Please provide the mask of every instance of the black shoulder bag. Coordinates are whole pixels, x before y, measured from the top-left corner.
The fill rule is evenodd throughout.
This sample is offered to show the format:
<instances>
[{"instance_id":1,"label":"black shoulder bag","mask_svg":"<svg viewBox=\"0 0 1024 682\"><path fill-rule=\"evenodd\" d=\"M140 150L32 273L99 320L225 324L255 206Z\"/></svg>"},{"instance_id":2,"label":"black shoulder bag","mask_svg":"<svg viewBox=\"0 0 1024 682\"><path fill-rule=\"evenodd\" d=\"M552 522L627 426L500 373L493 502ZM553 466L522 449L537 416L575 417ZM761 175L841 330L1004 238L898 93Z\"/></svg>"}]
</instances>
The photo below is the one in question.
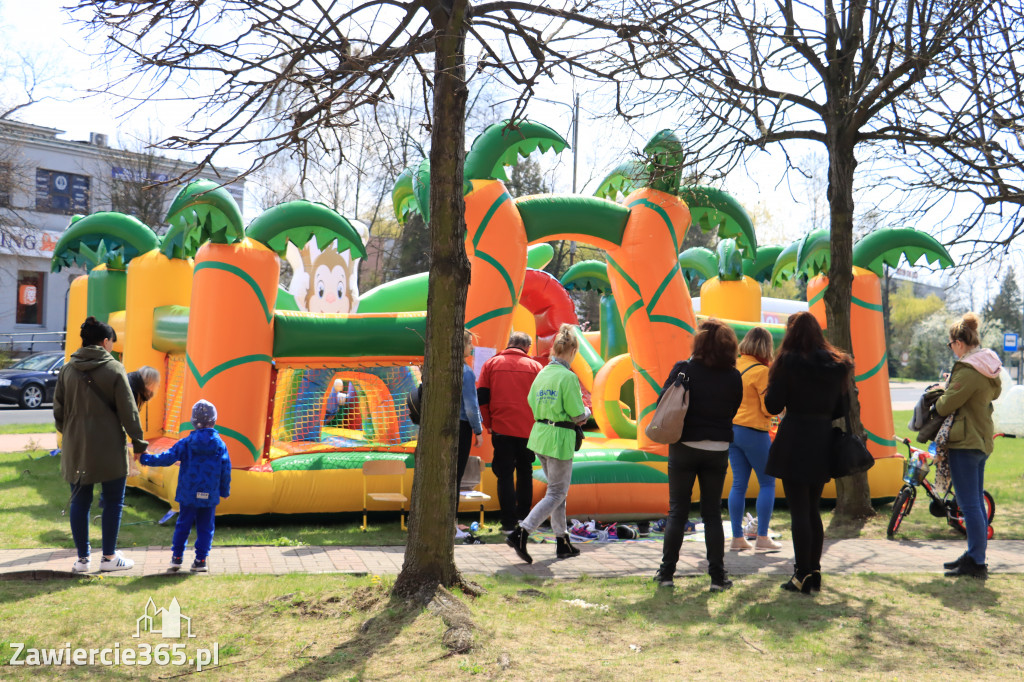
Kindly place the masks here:
<instances>
[{"instance_id":1,"label":"black shoulder bag","mask_svg":"<svg viewBox=\"0 0 1024 682\"><path fill-rule=\"evenodd\" d=\"M845 417L846 431L834 427L831 468L830 473L833 478L841 478L868 471L874 464L875 460L867 448L863 439L853 433L849 412L848 410Z\"/></svg>"}]
</instances>

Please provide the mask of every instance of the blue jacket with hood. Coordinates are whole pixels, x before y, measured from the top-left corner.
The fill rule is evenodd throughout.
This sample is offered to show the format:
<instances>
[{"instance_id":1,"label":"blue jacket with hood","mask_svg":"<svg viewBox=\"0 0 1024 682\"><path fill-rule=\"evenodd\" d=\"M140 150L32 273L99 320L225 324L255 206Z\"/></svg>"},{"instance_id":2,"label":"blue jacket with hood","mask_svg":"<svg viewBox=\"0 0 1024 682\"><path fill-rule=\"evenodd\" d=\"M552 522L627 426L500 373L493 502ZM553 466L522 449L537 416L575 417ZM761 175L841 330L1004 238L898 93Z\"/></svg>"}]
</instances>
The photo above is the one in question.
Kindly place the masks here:
<instances>
[{"instance_id":1,"label":"blue jacket with hood","mask_svg":"<svg viewBox=\"0 0 1024 682\"><path fill-rule=\"evenodd\" d=\"M221 497L228 497L230 493L231 463L226 446L214 428L196 429L187 437L178 441L171 449L157 455L143 454L140 458L140 463L147 466L167 466L180 461L180 468L175 499L181 505L197 507L217 507Z\"/></svg>"}]
</instances>

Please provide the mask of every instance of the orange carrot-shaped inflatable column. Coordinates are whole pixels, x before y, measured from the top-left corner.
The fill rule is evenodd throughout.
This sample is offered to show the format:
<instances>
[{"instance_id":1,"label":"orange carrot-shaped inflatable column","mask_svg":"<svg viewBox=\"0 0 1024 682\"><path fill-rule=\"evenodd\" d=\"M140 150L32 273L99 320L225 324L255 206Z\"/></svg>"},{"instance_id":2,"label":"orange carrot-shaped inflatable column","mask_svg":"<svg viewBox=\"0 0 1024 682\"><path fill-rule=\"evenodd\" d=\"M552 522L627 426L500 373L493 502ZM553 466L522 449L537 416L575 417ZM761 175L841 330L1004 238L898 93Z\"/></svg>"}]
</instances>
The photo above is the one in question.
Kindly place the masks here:
<instances>
[{"instance_id":1,"label":"orange carrot-shaped inflatable column","mask_svg":"<svg viewBox=\"0 0 1024 682\"><path fill-rule=\"evenodd\" d=\"M644 429L652 416L662 384L674 363L690 355L695 322L692 304L678 265L678 247L690 222L689 210L684 202L675 196L655 189L643 188L631 194L624 202L631 212L620 247L608 251L608 276L619 308L632 358L637 409L638 444L641 448L658 447L647 440Z\"/></svg>"},{"instance_id":2,"label":"orange carrot-shaped inflatable column","mask_svg":"<svg viewBox=\"0 0 1024 682\"><path fill-rule=\"evenodd\" d=\"M876 459L894 454L892 407L888 384L889 380L880 284L879 279L869 271L854 266L851 311L851 339L861 416L868 447ZM822 326L826 327L824 296L829 280L823 275L818 275L809 281L807 291L810 310Z\"/></svg>"},{"instance_id":3,"label":"orange carrot-shaped inflatable column","mask_svg":"<svg viewBox=\"0 0 1024 682\"><path fill-rule=\"evenodd\" d=\"M218 410L217 429L227 444L233 467L250 467L264 451L273 357L273 312L278 288L279 262L276 253L260 242L246 238L237 204L224 188L211 181L200 180L190 183L176 197L168 213L175 253L190 254L198 244L202 244L195 256L187 341L185 386L180 432L191 430L190 407L201 398L211 401Z\"/></svg>"},{"instance_id":4,"label":"orange carrot-shaped inflatable column","mask_svg":"<svg viewBox=\"0 0 1024 682\"><path fill-rule=\"evenodd\" d=\"M495 180L473 180L473 192L466 196L466 220L467 228L466 251L471 264L472 278L467 297L466 312L466 327L477 336L476 345L500 350L505 348L512 326L513 313L522 291L527 260L526 237L523 221L503 183Z\"/></svg>"},{"instance_id":5,"label":"orange carrot-shaped inflatable column","mask_svg":"<svg viewBox=\"0 0 1024 682\"><path fill-rule=\"evenodd\" d=\"M206 243L196 254L187 344L187 366L183 410L187 411L200 397L216 405L218 413L217 429L227 444L233 467L250 467L262 455L267 426L266 411L269 402L273 347L273 307L278 286L279 260L275 252L253 240L246 239L236 244ZM191 427L183 424L181 432Z\"/></svg>"},{"instance_id":6,"label":"orange carrot-shaped inflatable column","mask_svg":"<svg viewBox=\"0 0 1024 682\"><path fill-rule=\"evenodd\" d=\"M942 267L952 267L953 263L946 249L928 234L905 228L885 228L872 231L853 246L853 279L851 309L851 339L862 421L870 450L876 459L895 454L895 443L891 437L893 430L892 406L888 388L888 361L880 283L884 265L896 267L904 257L911 267L923 256L930 262L936 262ZM828 232L820 231L807 236L800 245L797 257L797 269L806 272L811 268L820 272L828 268ZM809 282L807 290L809 308L824 328L826 324L824 296L829 280L823 275L818 275Z\"/></svg>"}]
</instances>

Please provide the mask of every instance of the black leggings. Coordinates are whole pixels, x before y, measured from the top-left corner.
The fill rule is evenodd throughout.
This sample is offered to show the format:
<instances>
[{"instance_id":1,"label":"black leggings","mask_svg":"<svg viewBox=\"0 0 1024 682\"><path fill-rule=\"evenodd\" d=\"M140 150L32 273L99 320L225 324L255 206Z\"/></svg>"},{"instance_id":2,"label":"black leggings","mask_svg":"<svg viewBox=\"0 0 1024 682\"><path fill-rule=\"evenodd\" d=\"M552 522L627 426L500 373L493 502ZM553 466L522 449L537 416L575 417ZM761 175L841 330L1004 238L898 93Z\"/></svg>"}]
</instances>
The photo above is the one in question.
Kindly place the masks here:
<instances>
[{"instance_id":1,"label":"black leggings","mask_svg":"<svg viewBox=\"0 0 1024 682\"><path fill-rule=\"evenodd\" d=\"M473 433L471 423L465 420L460 420L459 425L459 436L457 454L457 471L456 486L454 490L454 504L457 517L458 507L461 500L459 492L466 467L468 462L469 454L473 438Z\"/></svg>"},{"instance_id":2,"label":"black leggings","mask_svg":"<svg viewBox=\"0 0 1024 682\"><path fill-rule=\"evenodd\" d=\"M704 450L677 443L669 446L668 476L669 482L670 512L664 535L662 573L671 577L675 570L691 503L693 485L695 480L699 483L700 495L700 509L705 531L706 554L709 565L709 574L714 578L724 577L724 534L722 522L722 497L728 462L728 450Z\"/></svg>"},{"instance_id":3,"label":"black leggings","mask_svg":"<svg viewBox=\"0 0 1024 682\"><path fill-rule=\"evenodd\" d=\"M823 548L824 533L820 510L820 504L824 483L808 483L782 479L783 487L791 515L791 529L795 560L795 572L801 576L821 569L820 561Z\"/></svg>"}]
</instances>

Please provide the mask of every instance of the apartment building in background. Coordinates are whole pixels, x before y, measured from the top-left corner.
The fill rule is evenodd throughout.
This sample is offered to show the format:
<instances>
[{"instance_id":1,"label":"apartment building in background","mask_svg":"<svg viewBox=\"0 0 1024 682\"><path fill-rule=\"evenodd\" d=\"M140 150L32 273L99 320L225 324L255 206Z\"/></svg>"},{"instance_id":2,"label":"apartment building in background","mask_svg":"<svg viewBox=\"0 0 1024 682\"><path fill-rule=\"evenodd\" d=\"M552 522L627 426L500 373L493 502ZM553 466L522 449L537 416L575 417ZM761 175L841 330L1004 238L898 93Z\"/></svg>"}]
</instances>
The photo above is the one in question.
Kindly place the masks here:
<instances>
[{"instance_id":1,"label":"apartment building in background","mask_svg":"<svg viewBox=\"0 0 1024 682\"><path fill-rule=\"evenodd\" d=\"M107 135L92 133L89 140L63 140L64 130L0 119L0 349L17 355L62 348L66 322L67 297L71 280L85 272L80 268L66 269L58 273L50 273L50 259L57 242L74 215L87 215L105 210L133 214L160 234L164 231L163 218L181 183L173 180L192 171L190 165L149 152L111 148ZM224 183L235 177L235 170L225 169L218 171L203 170L198 177ZM242 208L244 195L244 179L225 186Z\"/></svg>"}]
</instances>

